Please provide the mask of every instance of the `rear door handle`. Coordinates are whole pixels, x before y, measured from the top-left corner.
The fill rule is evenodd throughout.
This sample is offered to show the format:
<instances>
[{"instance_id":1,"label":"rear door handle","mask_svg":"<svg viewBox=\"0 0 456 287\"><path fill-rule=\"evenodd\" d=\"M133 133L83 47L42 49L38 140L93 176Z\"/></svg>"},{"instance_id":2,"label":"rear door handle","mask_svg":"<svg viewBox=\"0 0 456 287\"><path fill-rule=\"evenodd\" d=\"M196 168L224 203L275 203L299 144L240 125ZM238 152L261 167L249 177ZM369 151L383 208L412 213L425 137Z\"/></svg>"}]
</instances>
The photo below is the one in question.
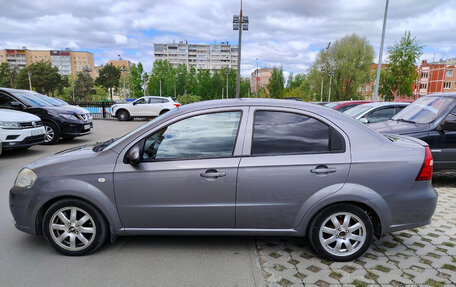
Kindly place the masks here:
<instances>
[{"instance_id":1,"label":"rear door handle","mask_svg":"<svg viewBox=\"0 0 456 287\"><path fill-rule=\"evenodd\" d=\"M336 171L336 169L334 168L328 168L327 166L321 165L315 168L310 170L312 173L319 174L324 174L335 173Z\"/></svg>"},{"instance_id":2,"label":"rear door handle","mask_svg":"<svg viewBox=\"0 0 456 287\"><path fill-rule=\"evenodd\" d=\"M210 170L206 170L206 172L202 173L200 173L200 176L206 178L215 178L227 176L225 172L217 172L219 171L212 169L208 169Z\"/></svg>"}]
</instances>

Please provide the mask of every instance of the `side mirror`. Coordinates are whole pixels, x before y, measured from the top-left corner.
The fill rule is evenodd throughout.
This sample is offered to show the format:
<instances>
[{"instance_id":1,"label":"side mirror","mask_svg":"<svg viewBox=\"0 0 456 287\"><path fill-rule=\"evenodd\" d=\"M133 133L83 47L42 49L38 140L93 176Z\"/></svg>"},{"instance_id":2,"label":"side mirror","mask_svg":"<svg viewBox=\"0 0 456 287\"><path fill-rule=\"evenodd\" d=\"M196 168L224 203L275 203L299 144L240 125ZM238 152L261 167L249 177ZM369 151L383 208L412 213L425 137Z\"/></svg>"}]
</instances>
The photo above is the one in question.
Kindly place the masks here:
<instances>
[{"instance_id":1,"label":"side mirror","mask_svg":"<svg viewBox=\"0 0 456 287\"><path fill-rule=\"evenodd\" d=\"M19 102L15 101L16 102L11 102L11 107L22 109L23 109L23 105Z\"/></svg>"},{"instance_id":2,"label":"side mirror","mask_svg":"<svg viewBox=\"0 0 456 287\"><path fill-rule=\"evenodd\" d=\"M365 118L360 118L359 121L360 122L364 124L368 124L370 122Z\"/></svg>"},{"instance_id":3,"label":"side mirror","mask_svg":"<svg viewBox=\"0 0 456 287\"><path fill-rule=\"evenodd\" d=\"M136 102L132 102L132 105L136 105L137 103Z\"/></svg>"},{"instance_id":4,"label":"side mirror","mask_svg":"<svg viewBox=\"0 0 456 287\"><path fill-rule=\"evenodd\" d=\"M131 165L136 166L141 162L141 150L139 144L136 144L129 150L126 156L127 161L131 164Z\"/></svg>"}]
</instances>

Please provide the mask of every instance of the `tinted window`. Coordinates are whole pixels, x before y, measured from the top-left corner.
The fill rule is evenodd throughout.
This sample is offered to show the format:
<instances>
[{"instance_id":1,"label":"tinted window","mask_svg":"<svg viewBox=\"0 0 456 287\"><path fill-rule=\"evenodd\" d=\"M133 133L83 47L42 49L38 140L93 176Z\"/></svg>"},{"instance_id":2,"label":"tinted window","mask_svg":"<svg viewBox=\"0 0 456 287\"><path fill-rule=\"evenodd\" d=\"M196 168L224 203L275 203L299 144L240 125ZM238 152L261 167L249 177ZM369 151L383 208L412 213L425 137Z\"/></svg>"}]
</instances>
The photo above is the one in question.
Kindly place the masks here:
<instances>
[{"instance_id":1,"label":"tinted window","mask_svg":"<svg viewBox=\"0 0 456 287\"><path fill-rule=\"evenodd\" d=\"M353 104L349 105L346 105L339 108L337 110L341 112L344 112L358 105L359 104Z\"/></svg>"},{"instance_id":2,"label":"tinted window","mask_svg":"<svg viewBox=\"0 0 456 287\"><path fill-rule=\"evenodd\" d=\"M285 112L265 111L259 111L255 113L253 139L251 155L286 154L311 153L326 152L330 151L330 128L325 124L318 120L303 115Z\"/></svg>"},{"instance_id":3,"label":"tinted window","mask_svg":"<svg viewBox=\"0 0 456 287\"><path fill-rule=\"evenodd\" d=\"M163 102L162 99L158 98L149 98L149 103L152 104L162 103Z\"/></svg>"},{"instance_id":4,"label":"tinted window","mask_svg":"<svg viewBox=\"0 0 456 287\"><path fill-rule=\"evenodd\" d=\"M145 104L146 102L147 101L143 98L141 98L137 100L133 103L138 104Z\"/></svg>"},{"instance_id":5,"label":"tinted window","mask_svg":"<svg viewBox=\"0 0 456 287\"><path fill-rule=\"evenodd\" d=\"M12 106L11 103L16 101L16 100L9 96L4 94L0 93L0 106L6 107L10 107Z\"/></svg>"},{"instance_id":6,"label":"tinted window","mask_svg":"<svg viewBox=\"0 0 456 287\"><path fill-rule=\"evenodd\" d=\"M194 158L223 157L232 155L233 153L241 112L222 112L202 115L191 117L172 124L147 138L144 146L143 159L171 159Z\"/></svg>"},{"instance_id":7,"label":"tinted window","mask_svg":"<svg viewBox=\"0 0 456 287\"><path fill-rule=\"evenodd\" d=\"M373 123L385 121L389 119L395 115L396 111L396 107L392 107L388 108L385 108L378 110L372 112L367 115L367 117L366 117L369 123Z\"/></svg>"}]
</instances>

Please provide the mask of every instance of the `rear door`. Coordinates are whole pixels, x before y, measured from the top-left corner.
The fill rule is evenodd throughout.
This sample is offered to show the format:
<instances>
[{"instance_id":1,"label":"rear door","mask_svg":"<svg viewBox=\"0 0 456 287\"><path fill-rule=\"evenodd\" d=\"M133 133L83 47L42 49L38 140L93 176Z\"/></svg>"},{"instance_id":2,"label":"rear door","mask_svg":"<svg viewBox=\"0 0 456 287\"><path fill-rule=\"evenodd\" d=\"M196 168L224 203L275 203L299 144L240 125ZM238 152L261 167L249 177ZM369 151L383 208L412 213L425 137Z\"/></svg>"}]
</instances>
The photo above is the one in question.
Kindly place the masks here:
<instances>
[{"instance_id":1,"label":"rear door","mask_svg":"<svg viewBox=\"0 0 456 287\"><path fill-rule=\"evenodd\" d=\"M298 226L306 210L302 208L304 202L316 192L321 192L321 197L337 191L343 186L348 175L350 164L350 151L347 137L342 131L329 121L315 114L292 109L266 108L251 108L244 145L244 155L241 160L239 170L236 203L236 228L288 229Z\"/></svg>"}]
</instances>

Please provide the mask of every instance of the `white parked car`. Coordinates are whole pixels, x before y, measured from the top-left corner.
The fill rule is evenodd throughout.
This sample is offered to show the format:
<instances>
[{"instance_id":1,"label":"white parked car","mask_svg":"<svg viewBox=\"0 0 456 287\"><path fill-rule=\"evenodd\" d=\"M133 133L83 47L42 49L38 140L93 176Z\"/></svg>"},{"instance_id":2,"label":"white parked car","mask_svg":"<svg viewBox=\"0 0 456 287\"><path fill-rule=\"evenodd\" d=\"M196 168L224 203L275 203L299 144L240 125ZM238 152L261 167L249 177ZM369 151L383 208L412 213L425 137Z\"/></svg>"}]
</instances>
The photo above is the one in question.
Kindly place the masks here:
<instances>
[{"instance_id":1,"label":"white parked car","mask_svg":"<svg viewBox=\"0 0 456 287\"><path fill-rule=\"evenodd\" d=\"M157 116L177 107L181 105L177 102L176 102L171 98L151 96L146 96L138 99L132 102L119 104L115 104L111 106L111 116L116 117L121 121L129 120L135 117L148 117Z\"/></svg>"},{"instance_id":2,"label":"white parked car","mask_svg":"<svg viewBox=\"0 0 456 287\"><path fill-rule=\"evenodd\" d=\"M0 140L3 150L18 149L26 149L33 145L44 143L45 139L45 129L39 117L29 113L4 109L0 109Z\"/></svg>"}]
</instances>

